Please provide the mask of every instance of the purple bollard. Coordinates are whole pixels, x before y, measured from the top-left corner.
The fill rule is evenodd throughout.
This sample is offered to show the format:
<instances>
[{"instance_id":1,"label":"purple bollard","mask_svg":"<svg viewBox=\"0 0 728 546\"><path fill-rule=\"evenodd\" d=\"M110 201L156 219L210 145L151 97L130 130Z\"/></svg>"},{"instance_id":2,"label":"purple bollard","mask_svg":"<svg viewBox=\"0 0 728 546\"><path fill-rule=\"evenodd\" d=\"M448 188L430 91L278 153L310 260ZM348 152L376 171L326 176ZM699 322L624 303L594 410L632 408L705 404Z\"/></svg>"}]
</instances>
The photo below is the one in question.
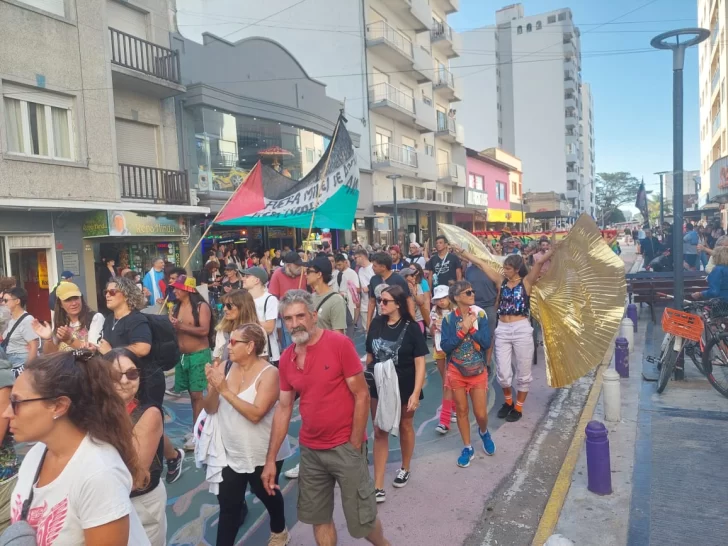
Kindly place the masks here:
<instances>
[{"instance_id":1,"label":"purple bollard","mask_svg":"<svg viewBox=\"0 0 728 546\"><path fill-rule=\"evenodd\" d=\"M634 329L635 334L638 330L638 317L637 306L631 302L627 307L627 317L633 321Z\"/></svg>"},{"instance_id":2,"label":"purple bollard","mask_svg":"<svg viewBox=\"0 0 728 546\"><path fill-rule=\"evenodd\" d=\"M608 495L612 493L609 443L607 429L603 424L597 421L590 421L587 425L585 430L586 438L586 449L588 476L588 490L599 495Z\"/></svg>"},{"instance_id":3,"label":"purple bollard","mask_svg":"<svg viewBox=\"0 0 728 546\"><path fill-rule=\"evenodd\" d=\"M615 344L615 371L618 372L621 378L629 378L629 344L626 338L621 337L616 339Z\"/></svg>"}]
</instances>

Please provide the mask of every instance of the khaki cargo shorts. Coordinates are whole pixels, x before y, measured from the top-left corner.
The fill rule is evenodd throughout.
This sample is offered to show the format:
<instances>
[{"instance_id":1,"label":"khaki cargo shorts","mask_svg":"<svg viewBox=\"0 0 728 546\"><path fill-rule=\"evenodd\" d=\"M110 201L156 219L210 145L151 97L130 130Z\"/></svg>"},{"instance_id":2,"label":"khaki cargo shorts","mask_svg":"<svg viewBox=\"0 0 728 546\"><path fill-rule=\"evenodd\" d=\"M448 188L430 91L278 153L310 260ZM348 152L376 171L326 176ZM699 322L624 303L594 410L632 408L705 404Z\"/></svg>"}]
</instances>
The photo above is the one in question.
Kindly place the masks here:
<instances>
[{"instance_id":1,"label":"khaki cargo shorts","mask_svg":"<svg viewBox=\"0 0 728 546\"><path fill-rule=\"evenodd\" d=\"M377 516L374 483L369 473L366 454L366 443L357 451L349 442L328 450L314 450L301 446L300 451L299 491L297 507L297 519L305 524L320 525L332 522L334 506L334 487L337 482L340 489L343 509L349 533L352 537L358 539L366 537L374 528Z\"/></svg>"}]
</instances>

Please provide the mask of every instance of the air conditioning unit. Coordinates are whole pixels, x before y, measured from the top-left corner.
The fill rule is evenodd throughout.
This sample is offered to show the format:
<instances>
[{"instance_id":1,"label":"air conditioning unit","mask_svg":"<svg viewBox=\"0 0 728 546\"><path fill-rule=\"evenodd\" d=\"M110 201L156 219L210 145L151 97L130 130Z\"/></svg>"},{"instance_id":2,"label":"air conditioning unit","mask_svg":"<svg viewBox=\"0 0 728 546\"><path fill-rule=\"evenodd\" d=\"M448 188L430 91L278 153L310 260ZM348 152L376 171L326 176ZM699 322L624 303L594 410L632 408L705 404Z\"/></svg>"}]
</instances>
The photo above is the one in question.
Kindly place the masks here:
<instances>
[{"instance_id":1,"label":"air conditioning unit","mask_svg":"<svg viewBox=\"0 0 728 546\"><path fill-rule=\"evenodd\" d=\"M194 206L198 205L200 200L197 194L197 190L192 188L188 191L190 191L190 203L193 207Z\"/></svg>"}]
</instances>

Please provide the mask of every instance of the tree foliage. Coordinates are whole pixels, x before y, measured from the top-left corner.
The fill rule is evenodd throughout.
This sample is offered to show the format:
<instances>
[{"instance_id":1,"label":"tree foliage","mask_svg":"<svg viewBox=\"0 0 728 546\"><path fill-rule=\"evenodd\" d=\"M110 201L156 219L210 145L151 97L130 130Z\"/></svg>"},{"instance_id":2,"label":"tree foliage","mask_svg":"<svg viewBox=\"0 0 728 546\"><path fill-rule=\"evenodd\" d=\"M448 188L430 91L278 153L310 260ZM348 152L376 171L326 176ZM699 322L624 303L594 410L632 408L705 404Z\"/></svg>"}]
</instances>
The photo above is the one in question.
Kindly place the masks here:
<instances>
[{"instance_id":1,"label":"tree foliage","mask_svg":"<svg viewBox=\"0 0 728 546\"><path fill-rule=\"evenodd\" d=\"M612 173L598 173L596 180L596 203L600 218L604 218L604 223L609 223L623 221L624 215L617 207L626 204L633 204L636 199L640 184L640 181L630 173L621 171ZM617 218L623 218L619 221Z\"/></svg>"}]
</instances>

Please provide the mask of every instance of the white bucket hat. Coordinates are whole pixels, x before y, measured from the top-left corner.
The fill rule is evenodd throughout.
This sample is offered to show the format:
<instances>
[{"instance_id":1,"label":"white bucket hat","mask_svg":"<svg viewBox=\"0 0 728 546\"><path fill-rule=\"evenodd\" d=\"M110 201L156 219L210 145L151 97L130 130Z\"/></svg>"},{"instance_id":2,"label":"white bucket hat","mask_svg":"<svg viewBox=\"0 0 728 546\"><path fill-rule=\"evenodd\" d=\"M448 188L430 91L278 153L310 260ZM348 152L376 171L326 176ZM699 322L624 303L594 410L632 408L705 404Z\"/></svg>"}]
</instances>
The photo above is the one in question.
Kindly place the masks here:
<instances>
[{"instance_id":1,"label":"white bucket hat","mask_svg":"<svg viewBox=\"0 0 728 546\"><path fill-rule=\"evenodd\" d=\"M432 299L434 301L447 298L449 297L449 287L444 285L439 285L435 287Z\"/></svg>"}]
</instances>

